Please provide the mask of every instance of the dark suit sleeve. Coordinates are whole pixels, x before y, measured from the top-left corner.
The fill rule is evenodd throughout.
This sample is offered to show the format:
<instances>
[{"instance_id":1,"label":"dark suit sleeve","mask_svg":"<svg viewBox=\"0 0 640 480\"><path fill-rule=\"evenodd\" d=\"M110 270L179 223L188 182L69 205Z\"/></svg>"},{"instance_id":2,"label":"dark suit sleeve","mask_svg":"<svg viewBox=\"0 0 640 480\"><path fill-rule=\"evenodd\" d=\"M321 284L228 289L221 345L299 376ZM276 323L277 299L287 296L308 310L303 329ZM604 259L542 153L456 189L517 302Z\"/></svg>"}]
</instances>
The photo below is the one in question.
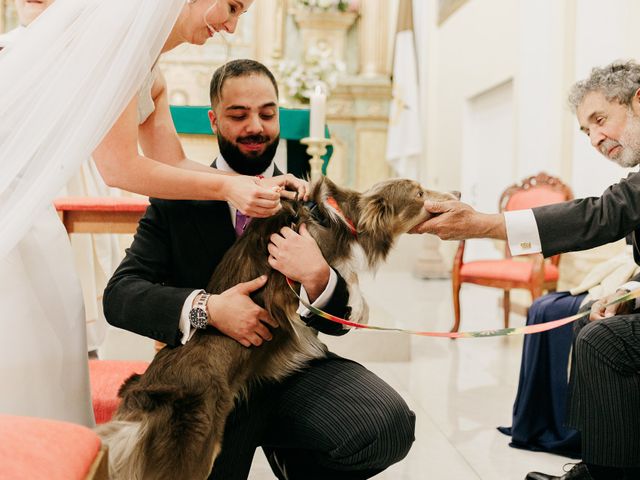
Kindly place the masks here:
<instances>
[{"instance_id":1,"label":"dark suit sleeve","mask_svg":"<svg viewBox=\"0 0 640 480\"><path fill-rule=\"evenodd\" d=\"M167 221L156 201L152 201L141 221L131 246L126 252L126 256L110 280L104 292L103 303L105 317L110 324L160 341L172 346L179 344L181 335L178 326L183 304L193 289L167 286L170 278L170 236L167 231Z\"/></svg>"},{"instance_id":2,"label":"dark suit sleeve","mask_svg":"<svg viewBox=\"0 0 640 480\"><path fill-rule=\"evenodd\" d=\"M624 237L640 225L640 173L632 173L625 179L610 187L598 198L592 197L533 209L542 245L542 253L546 257L569 251L584 250L615 241Z\"/></svg>"},{"instance_id":3,"label":"dark suit sleeve","mask_svg":"<svg viewBox=\"0 0 640 480\"><path fill-rule=\"evenodd\" d=\"M329 301L322 310L332 315L347 319L350 313L350 309L348 306L349 295L346 283L336 270L337 278L337 283L334 291ZM312 315L308 317L301 317L304 322L309 326L321 332L329 335L338 336L346 334L350 329L344 328L341 324L325 319L316 315Z\"/></svg>"}]
</instances>

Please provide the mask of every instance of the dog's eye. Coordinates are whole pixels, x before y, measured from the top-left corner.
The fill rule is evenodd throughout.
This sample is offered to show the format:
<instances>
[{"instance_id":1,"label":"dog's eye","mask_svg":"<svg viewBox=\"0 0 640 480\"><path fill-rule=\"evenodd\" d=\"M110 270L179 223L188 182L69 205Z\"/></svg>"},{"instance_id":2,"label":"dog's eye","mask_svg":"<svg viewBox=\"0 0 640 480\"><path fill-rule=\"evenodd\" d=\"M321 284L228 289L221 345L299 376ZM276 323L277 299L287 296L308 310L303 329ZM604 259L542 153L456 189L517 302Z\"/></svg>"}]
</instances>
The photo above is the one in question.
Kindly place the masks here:
<instances>
[{"instance_id":1,"label":"dog's eye","mask_svg":"<svg viewBox=\"0 0 640 480\"><path fill-rule=\"evenodd\" d=\"M419 191L417 195L419 198L422 198L424 193L423 191Z\"/></svg>"}]
</instances>

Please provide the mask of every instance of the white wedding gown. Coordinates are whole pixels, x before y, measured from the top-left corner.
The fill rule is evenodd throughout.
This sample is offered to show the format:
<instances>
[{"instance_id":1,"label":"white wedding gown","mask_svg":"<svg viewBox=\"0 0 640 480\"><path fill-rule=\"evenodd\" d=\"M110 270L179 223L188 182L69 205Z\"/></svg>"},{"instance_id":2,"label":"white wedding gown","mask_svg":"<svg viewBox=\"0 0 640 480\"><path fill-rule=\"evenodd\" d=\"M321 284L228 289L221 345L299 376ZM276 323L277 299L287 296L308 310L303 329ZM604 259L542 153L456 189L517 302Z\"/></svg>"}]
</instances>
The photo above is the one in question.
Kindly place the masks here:
<instances>
[{"instance_id":1,"label":"white wedding gown","mask_svg":"<svg viewBox=\"0 0 640 480\"><path fill-rule=\"evenodd\" d=\"M102 308L102 294L110 277L117 267L120 260L120 249L117 236L109 234L86 234L72 236L71 243L77 272L79 276L84 299L87 346L88 352L96 352L105 340L108 327ZM95 196L99 197L120 196L121 192L106 185L100 175L94 162L90 159L82 164L80 171L71 179L60 193L60 196ZM26 31L26 27L20 26L0 36L0 48L6 47L16 42Z\"/></svg>"},{"instance_id":2,"label":"white wedding gown","mask_svg":"<svg viewBox=\"0 0 640 480\"><path fill-rule=\"evenodd\" d=\"M74 265L74 255L65 229L53 207L49 207L37 216L32 228L8 256L0 260L0 328L8 335L5 345L0 351L0 383L4 392L0 396L0 413L34 416L70 421L90 426L94 424L89 385L84 303L82 290ZM155 109L151 93L155 72L155 68L142 86L139 96L139 119L142 124Z\"/></svg>"},{"instance_id":3,"label":"white wedding gown","mask_svg":"<svg viewBox=\"0 0 640 480\"><path fill-rule=\"evenodd\" d=\"M0 398L0 413L59 419L92 426L94 422L89 385L85 315L82 292L78 278L73 268L74 260L68 236L53 207L49 207L35 216L32 227L18 245L8 255L0 260L0 325L6 336L0 355L0 383L2 387ZM0 40L4 47L18 40L24 27L6 34Z\"/></svg>"},{"instance_id":4,"label":"white wedding gown","mask_svg":"<svg viewBox=\"0 0 640 480\"><path fill-rule=\"evenodd\" d=\"M29 26L20 40L0 52L0 223L0 326L4 336L0 351L0 413L43 417L70 421L90 426L94 423L89 387L85 317L81 289L74 267L73 255L66 232L51 204L56 195L80 168L144 82L184 5L183 0L57 0Z\"/></svg>"},{"instance_id":5,"label":"white wedding gown","mask_svg":"<svg viewBox=\"0 0 640 480\"><path fill-rule=\"evenodd\" d=\"M6 337L0 352L0 383L2 390L0 397L0 412L64 420L90 426L94 423L89 386L85 317L81 287L75 271L72 251L67 234L54 209L50 207L37 216L31 229L8 255L0 260L0 325Z\"/></svg>"}]
</instances>

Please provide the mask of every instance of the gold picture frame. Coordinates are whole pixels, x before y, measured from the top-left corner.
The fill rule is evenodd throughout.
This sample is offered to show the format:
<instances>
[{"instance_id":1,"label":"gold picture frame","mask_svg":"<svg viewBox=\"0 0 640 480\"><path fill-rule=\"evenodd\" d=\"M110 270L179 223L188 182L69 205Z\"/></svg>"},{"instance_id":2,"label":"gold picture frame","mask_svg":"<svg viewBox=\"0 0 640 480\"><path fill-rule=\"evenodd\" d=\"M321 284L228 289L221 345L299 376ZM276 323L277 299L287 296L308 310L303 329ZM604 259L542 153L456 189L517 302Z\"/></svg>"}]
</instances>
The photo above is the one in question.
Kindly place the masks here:
<instances>
[{"instance_id":1,"label":"gold picture frame","mask_svg":"<svg viewBox=\"0 0 640 480\"><path fill-rule=\"evenodd\" d=\"M453 13L466 3L469 1L467 0L439 0L438 5L438 26L442 25Z\"/></svg>"}]
</instances>

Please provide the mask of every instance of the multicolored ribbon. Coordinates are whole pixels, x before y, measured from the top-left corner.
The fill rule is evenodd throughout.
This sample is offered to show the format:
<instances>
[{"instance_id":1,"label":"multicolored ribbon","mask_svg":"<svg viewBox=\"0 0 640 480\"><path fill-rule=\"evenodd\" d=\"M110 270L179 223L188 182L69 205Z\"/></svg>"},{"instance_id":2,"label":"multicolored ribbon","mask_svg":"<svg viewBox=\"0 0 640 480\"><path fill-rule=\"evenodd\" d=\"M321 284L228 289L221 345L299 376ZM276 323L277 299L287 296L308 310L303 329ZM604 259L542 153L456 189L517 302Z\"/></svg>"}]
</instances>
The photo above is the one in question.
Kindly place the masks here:
<instances>
[{"instance_id":1,"label":"multicolored ribbon","mask_svg":"<svg viewBox=\"0 0 640 480\"><path fill-rule=\"evenodd\" d=\"M462 338L491 337L538 333L554 329L572 322L590 314L590 311L583 312L572 316L545 323L513 328L505 328L494 330L487 330L464 332L439 332L419 331L396 328L383 327L357 323L332 315L312 306L301 298L294 287L294 283L291 279L287 278L287 283L299 300L309 311L318 316L337 323L358 329L367 329L381 331L390 331L403 333L413 335L429 337ZM625 302L640 297L640 288L614 299L605 306L608 306Z\"/></svg>"}]
</instances>

